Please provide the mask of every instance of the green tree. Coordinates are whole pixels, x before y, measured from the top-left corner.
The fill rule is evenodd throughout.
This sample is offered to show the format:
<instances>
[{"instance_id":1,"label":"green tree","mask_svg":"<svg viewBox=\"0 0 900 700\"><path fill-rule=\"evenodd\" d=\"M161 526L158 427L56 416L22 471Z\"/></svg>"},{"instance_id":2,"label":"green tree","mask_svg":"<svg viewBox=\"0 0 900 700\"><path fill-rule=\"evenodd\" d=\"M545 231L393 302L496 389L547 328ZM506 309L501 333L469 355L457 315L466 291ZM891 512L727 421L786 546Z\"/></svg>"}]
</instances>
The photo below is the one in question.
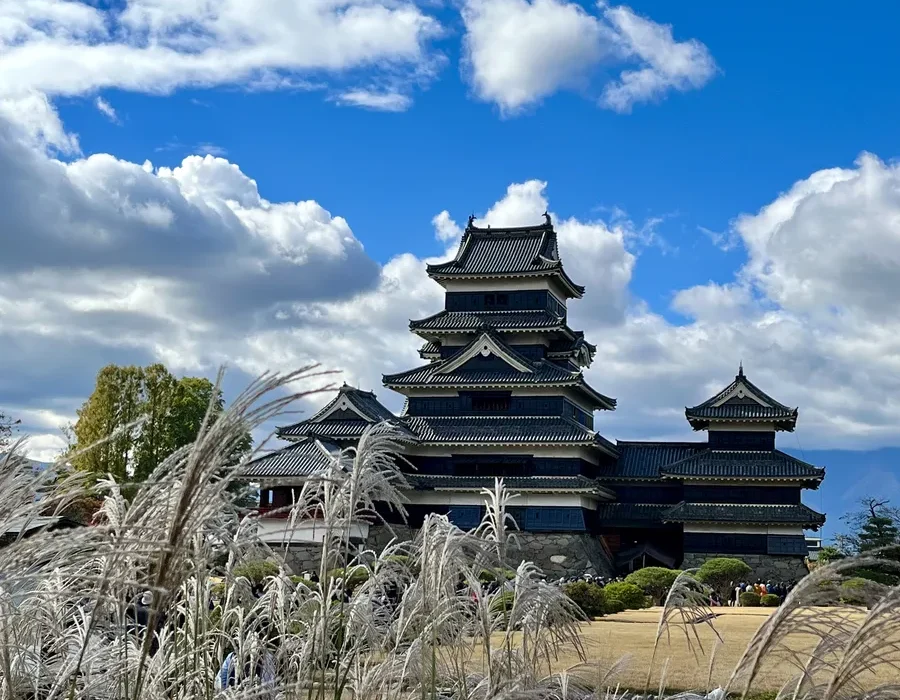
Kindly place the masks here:
<instances>
[{"instance_id":1,"label":"green tree","mask_svg":"<svg viewBox=\"0 0 900 700\"><path fill-rule=\"evenodd\" d=\"M751 567L739 559L728 557L708 559L698 570L696 578L701 582L711 587L723 600L727 600L731 589L752 572Z\"/></svg>"},{"instance_id":2,"label":"green tree","mask_svg":"<svg viewBox=\"0 0 900 700\"><path fill-rule=\"evenodd\" d=\"M224 396L214 383L202 377L184 377L178 380L160 363L143 368L109 365L100 371L92 394L78 412L78 420L72 429L75 450L83 449L115 433L116 437L74 458L76 468L100 475L110 473L119 481L146 479L156 467L176 450L195 441L209 411L209 422L216 420L225 410ZM229 466L238 463L252 448L252 438L247 432L228 458ZM127 428L140 418L142 422L131 428Z\"/></svg>"},{"instance_id":3,"label":"green tree","mask_svg":"<svg viewBox=\"0 0 900 700\"><path fill-rule=\"evenodd\" d=\"M659 605L667 595L677 577L682 571L669 569L662 567L645 567L629 574L624 582L636 585L652 598L654 605Z\"/></svg>"},{"instance_id":4,"label":"green tree","mask_svg":"<svg viewBox=\"0 0 900 700\"><path fill-rule=\"evenodd\" d=\"M818 554L818 562L824 565L831 562L846 558L846 555L836 546L827 545L829 546L823 546Z\"/></svg>"},{"instance_id":5,"label":"green tree","mask_svg":"<svg viewBox=\"0 0 900 700\"><path fill-rule=\"evenodd\" d=\"M172 409L174 393L177 385L175 377L161 364L154 364L143 369L142 406L144 418L135 456L135 480L140 481L146 479L159 463L175 449L172 433Z\"/></svg>"},{"instance_id":6,"label":"green tree","mask_svg":"<svg viewBox=\"0 0 900 700\"><path fill-rule=\"evenodd\" d=\"M74 458L74 466L80 470L92 472L98 475L112 474L118 481L125 481L129 474L129 468L140 428L133 425L140 416L142 407L141 394L143 369L135 366L121 367L109 364L98 372L94 391L77 413L78 418L74 427L76 449L81 450L111 436L112 438Z\"/></svg>"},{"instance_id":7,"label":"green tree","mask_svg":"<svg viewBox=\"0 0 900 700\"><path fill-rule=\"evenodd\" d=\"M6 449L10 444L13 432L20 421L11 419L4 413L0 412L0 452Z\"/></svg>"},{"instance_id":8,"label":"green tree","mask_svg":"<svg viewBox=\"0 0 900 700\"><path fill-rule=\"evenodd\" d=\"M860 501L860 509L845 515L842 519L848 526L849 532L841 538L841 546L848 554L859 554L885 548L876 555L881 558L900 561L900 530L897 525L900 521L900 510L889 505L889 500L866 497Z\"/></svg>"}]
</instances>

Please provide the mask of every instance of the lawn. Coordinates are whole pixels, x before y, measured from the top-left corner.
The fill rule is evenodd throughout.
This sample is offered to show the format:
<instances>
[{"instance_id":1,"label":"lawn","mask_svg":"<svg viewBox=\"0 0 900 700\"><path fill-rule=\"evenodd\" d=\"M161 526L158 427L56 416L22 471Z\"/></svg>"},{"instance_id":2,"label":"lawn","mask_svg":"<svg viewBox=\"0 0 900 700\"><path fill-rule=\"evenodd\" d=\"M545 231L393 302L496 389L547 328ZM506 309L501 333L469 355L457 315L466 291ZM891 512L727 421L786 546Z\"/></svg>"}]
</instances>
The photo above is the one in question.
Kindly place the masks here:
<instances>
[{"instance_id":1,"label":"lawn","mask_svg":"<svg viewBox=\"0 0 900 700\"><path fill-rule=\"evenodd\" d=\"M710 654L715 650L712 672L712 688L725 683L753 635L771 613L773 609L755 608L714 608L718 616L713 623L724 641L718 645L715 635L706 624L696 626L703 648L696 658L686 643L681 627L672 629L669 642L664 638L659 647L651 676L651 687L658 687L661 673L665 672L666 684L669 689L701 689L705 687L709 672ZM660 612L659 607L646 610L629 611L601 618L583 627L583 637L589 661L608 667L620 660L623 656L629 657L623 668L615 677L615 681L625 687L642 689L647 680L647 671L650 665ZM788 669L772 669L766 668L755 685L757 689L778 689L790 676ZM579 663L575 653L560 659L557 670Z\"/></svg>"},{"instance_id":2,"label":"lawn","mask_svg":"<svg viewBox=\"0 0 900 700\"><path fill-rule=\"evenodd\" d=\"M664 672L668 690L705 690L710 669L710 654L714 651L711 688L724 685L754 634L774 610L765 608L721 608L713 608L718 616L713 623L724 641L718 645L714 634L705 623L696 627L704 650L697 659L687 645L682 627L672 628L670 642L663 638L651 674L651 688L657 688ZM610 681L610 685L639 690L644 689L652 656L660 609L653 608L646 610L625 612L601 618L583 625L582 630L588 662L603 669L610 668L626 656L628 660ZM785 682L796 676L796 669L783 660L764 660L753 686L754 693L779 690ZM790 649L804 659L813 648L816 640L809 635L795 635L790 642ZM555 672L578 665L579 660L574 650L564 655L552 666ZM891 681L889 669L882 668L877 675L857 678L864 684ZM846 613L863 619L864 611Z\"/></svg>"}]
</instances>

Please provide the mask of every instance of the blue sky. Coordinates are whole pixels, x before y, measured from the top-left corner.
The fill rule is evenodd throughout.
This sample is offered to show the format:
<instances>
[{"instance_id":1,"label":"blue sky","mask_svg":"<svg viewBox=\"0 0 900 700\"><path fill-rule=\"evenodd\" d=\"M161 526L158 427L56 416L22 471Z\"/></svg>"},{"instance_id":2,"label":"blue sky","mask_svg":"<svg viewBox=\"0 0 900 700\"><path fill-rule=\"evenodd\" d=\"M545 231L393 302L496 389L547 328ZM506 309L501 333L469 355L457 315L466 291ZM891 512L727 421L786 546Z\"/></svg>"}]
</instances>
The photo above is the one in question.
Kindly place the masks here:
<instances>
[{"instance_id":1,"label":"blue sky","mask_svg":"<svg viewBox=\"0 0 900 700\"><path fill-rule=\"evenodd\" d=\"M597 423L610 438L691 438L681 411L729 382L740 360L765 391L800 409L800 428L778 444L828 468L825 485L807 501L829 512L828 533L856 498L878 489L900 501L897 463L900 374L897 306L900 241L898 94L887 79L900 63L900 47L893 39L898 10L886 3L849 13L844 5L635 2L629 6L544 0L483 0L345 3L369 20L350 24L338 3L295 4L281 0L223 1L215 18L193 0L136 0L95 4L59 1L0 6L0 96L7 181L17 262L0 266L0 333L19 356L0 365L0 406L23 419L39 457L59 447L55 426L73 416L102 363L162 360L181 373L208 374L227 361L234 387L267 366L282 370L313 359L344 371L346 380L377 389L380 375L418 363L405 321L437 310L441 293L421 275L425 258L445 256L469 212L499 223L526 223L549 207L560 224L563 258L589 292L573 314L601 349L590 376L597 389L618 396L620 409Z\"/></svg>"}]
</instances>

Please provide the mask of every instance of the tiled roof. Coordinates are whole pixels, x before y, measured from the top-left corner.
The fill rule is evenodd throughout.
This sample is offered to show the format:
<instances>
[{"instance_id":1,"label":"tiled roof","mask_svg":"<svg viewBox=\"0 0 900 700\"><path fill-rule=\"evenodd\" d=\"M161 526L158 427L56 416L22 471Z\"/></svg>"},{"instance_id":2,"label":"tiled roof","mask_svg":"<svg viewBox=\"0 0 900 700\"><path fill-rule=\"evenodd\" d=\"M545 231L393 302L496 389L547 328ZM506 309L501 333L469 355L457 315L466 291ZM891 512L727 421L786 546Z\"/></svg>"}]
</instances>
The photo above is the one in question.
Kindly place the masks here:
<instances>
[{"instance_id":1,"label":"tiled roof","mask_svg":"<svg viewBox=\"0 0 900 700\"><path fill-rule=\"evenodd\" d=\"M746 378L741 367L733 382L709 399L696 406L685 409L685 415L695 429L705 429L710 422L749 421L757 421L774 422L779 429L792 430L797 420L798 411L779 402L764 392ZM722 403L729 395L743 387L749 393L761 400L763 405L748 395L742 396L738 394Z\"/></svg>"},{"instance_id":2,"label":"tiled roof","mask_svg":"<svg viewBox=\"0 0 900 700\"><path fill-rule=\"evenodd\" d=\"M281 437L316 437L342 440L351 439L358 439L372 423L362 420L326 420L318 422L305 421L286 427L278 429L277 434Z\"/></svg>"},{"instance_id":3,"label":"tiled roof","mask_svg":"<svg viewBox=\"0 0 900 700\"><path fill-rule=\"evenodd\" d=\"M504 486L514 491L533 490L574 490L590 492L596 492L602 489L596 480L581 476L529 476L525 477L503 477ZM424 474L411 474L407 476L407 480L415 489L433 489L437 488L470 489L494 488L495 477L461 476L455 476Z\"/></svg>"},{"instance_id":4,"label":"tiled roof","mask_svg":"<svg viewBox=\"0 0 900 700\"><path fill-rule=\"evenodd\" d=\"M742 478L769 480L821 480L824 476L824 470L777 450L771 451L724 451L707 449L681 460L660 468L661 476L678 478L693 477L701 477L705 479L719 479Z\"/></svg>"},{"instance_id":5,"label":"tiled roof","mask_svg":"<svg viewBox=\"0 0 900 700\"><path fill-rule=\"evenodd\" d=\"M436 417L409 416L403 419L411 431L416 434L423 444L494 444L498 445L519 444L571 444L597 446L615 454L615 448L609 441L572 420L561 417L509 416L440 416Z\"/></svg>"},{"instance_id":6,"label":"tiled roof","mask_svg":"<svg viewBox=\"0 0 900 700\"><path fill-rule=\"evenodd\" d=\"M567 369L547 360L532 361L505 343L502 337L491 330L487 330L450 357L402 373L382 376L385 386L396 388L416 386L441 387L487 386L494 387L546 385L565 385L578 387L603 410L615 410L616 400L598 393L586 383L580 369ZM471 355L484 343L490 352L505 355L506 365L502 368L478 369L464 369L466 363L453 369L454 365ZM514 365L529 371L518 370Z\"/></svg>"},{"instance_id":7,"label":"tiled roof","mask_svg":"<svg viewBox=\"0 0 900 700\"><path fill-rule=\"evenodd\" d=\"M277 433L280 437L302 437L307 436L346 440L360 437L369 424L389 420L393 420L397 417L380 403L373 392L365 391L343 384L334 399L308 419L288 426L278 428ZM340 418L328 419L329 415L336 411L344 400L350 403L357 411L349 411L352 416L348 416L348 412L345 408L340 413Z\"/></svg>"},{"instance_id":8,"label":"tiled roof","mask_svg":"<svg viewBox=\"0 0 900 700\"><path fill-rule=\"evenodd\" d=\"M491 312L450 311L444 310L424 319L410 321L410 329L415 332L450 333L479 331L484 328L491 328L498 331L529 330L545 330L562 329L566 327L565 319L552 313L548 310L535 310Z\"/></svg>"},{"instance_id":9,"label":"tiled roof","mask_svg":"<svg viewBox=\"0 0 900 700\"><path fill-rule=\"evenodd\" d=\"M328 442L311 439L307 439L258 458L248 463L240 474L247 478L266 478L312 476L328 468L331 459L329 455L337 453L339 449L336 445Z\"/></svg>"},{"instance_id":10,"label":"tiled roof","mask_svg":"<svg viewBox=\"0 0 900 700\"><path fill-rule=\"evenodd\" d=\"M439 357L441 352L440 345L434 342L428 341L418 351L419 355L424 359L430 359L434 357Z\"/></svg>"},{"instance_id":11,"label":"tiled roof","mask_svg":"<svg viewBox=\"0 0 900 700\"><path fill-rule=\"evenodd\" d=\"M497 229L474 227L471 222L464 233L456 257L448 262L427 266L427 271L430 276L437 278L472 276L558 274L574 295L580 297L585 289L573 283L563 271L557 244L557 237L548 216L547 222L538 226Z\"/></svg>"},{"instance_id":12,"label":"tiled roof","mask_svg":"<svg viewBox=\"0 0 900 700\"><path fill-rule=\"evenodd\" d=\"M605 503L598 506L598 518L606 524L612 524L620 522L625 522L633 524L638 521L661 523L663 515L671 506L663 504L617 503Z\"/></svg>"},{"instance_id":13,"label":"tiled roof","mask_svg":"<svg viewBox=\"0 0 900 700\"><path fill-rule=\"evenodd\" d=\"M620 453L615 472L611 477L625 479L658 479L660 475L660 468L691 456L707 448L707 442L648 442L618 441L617 446Z\"/></svg>"},{"instance_id":14,"label":"tiled roof","mask_svg":"<svg viewBox=\"0 0 900 700\"><path fill-rule=\"evenodd\" d=\"M669 510L662 519L668 522L722 522L756 524L792 524L807 527L817 527L825 523L825 516L802 504L784 505L764 505L689 503L682 502Z\"/></svg>"}]
</instances>

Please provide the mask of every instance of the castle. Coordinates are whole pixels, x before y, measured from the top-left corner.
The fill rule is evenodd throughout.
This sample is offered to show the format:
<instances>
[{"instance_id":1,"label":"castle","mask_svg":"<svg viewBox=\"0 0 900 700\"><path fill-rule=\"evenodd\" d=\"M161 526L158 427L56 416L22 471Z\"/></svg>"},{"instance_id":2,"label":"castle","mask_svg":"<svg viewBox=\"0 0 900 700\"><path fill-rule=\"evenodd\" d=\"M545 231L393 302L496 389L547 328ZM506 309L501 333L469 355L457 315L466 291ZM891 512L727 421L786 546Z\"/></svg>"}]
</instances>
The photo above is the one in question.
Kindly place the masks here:
<instances>
[{"instance_id":1,"label":"castle","mask_svg":"<svg viewBox=\"0 0 900 700\"><path fill-rule=\"evenodd\" d=\"M518 559L532 560L550 575L623 573L647 565L690 568L713 556L738 556L751 565L757 577L790 580L805 575L805 529L818 529L826 518L801 503L802 489L819 487L825 471L776 449L776 432L794 430L799 413L754 386L740 367L733 381L703 403L685 410L686 420L706 439L690 442L611 441L595 430L595 413L615 410L617 402L589 385L584 376L597 349L567 322L568 302L582 298L585 290L566 275L549 215L541 225L513 228L478 228L470 218L454 260L427 267L428 275L446 290L444 308L432 316L410 322L410 330L421 338L422 366L383 377L384 386L407 397L400 416L392 414L373 394L344 385L333 400L309 419L279 429L278 436L292 443L249 464L243 476L260 484L260 510L285 508L302 481L323 469L335 450L355 444L369 424L391 420L404 435L404 462L409 464L406 523L394 520L394 528L414 530L428 512L444 513L463 530L477 526L484 512L483 488L490 488L498 475L517 496L512 513L520 529ZM303 521L286 534L284 520L270 519L263 532L275 542L288 536L302 566L304 548L316 540L316 521ZM387 541L386 526L360 523L349 536L374 547Z\"/></svg>"}]
</instances>

